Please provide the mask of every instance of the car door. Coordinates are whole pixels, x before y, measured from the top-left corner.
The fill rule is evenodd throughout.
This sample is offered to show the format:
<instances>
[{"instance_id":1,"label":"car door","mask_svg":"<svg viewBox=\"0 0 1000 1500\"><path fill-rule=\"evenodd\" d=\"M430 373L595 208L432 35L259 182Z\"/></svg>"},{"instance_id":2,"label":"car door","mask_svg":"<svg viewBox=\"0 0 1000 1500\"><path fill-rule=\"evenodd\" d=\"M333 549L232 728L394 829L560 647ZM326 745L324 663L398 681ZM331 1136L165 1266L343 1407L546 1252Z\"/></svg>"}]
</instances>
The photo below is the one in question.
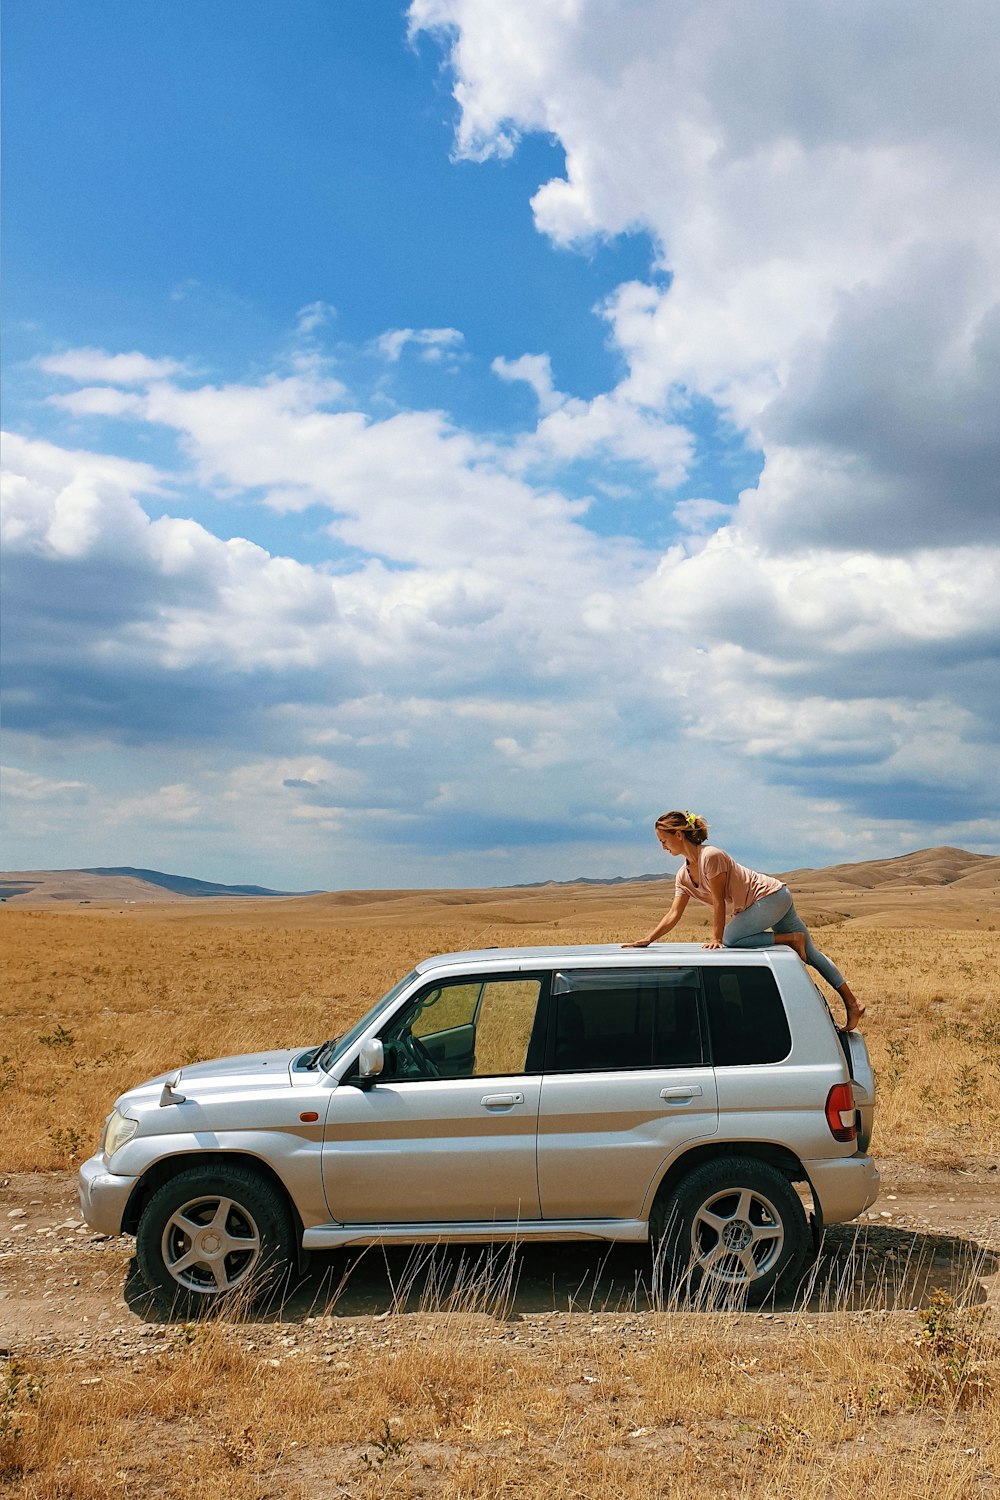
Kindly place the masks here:
<instances>
[{"instance_id":1,"label":"car door","mask_svg":"<svg viewBox=\"0 0 1000 1500\"><path fill-rule=\"evenodd\" d=\"M535 1158L542 1036L535 1037L543 977L520 974L488 974L427 983L381 1030L386 1064L382 1075L363 1088L344 1080L330 1097L323 1151L324 1186L332 1218L341 1223L377 1224L518 1222L538 1219L540 1213Z\"/></svg>"},{"instance_id":2,"label":"car door","mask_svg":"<svg viewBox=\"0 0 1000 1500\"><path fill-rule=\"evenodd\" d=\"M541 1209L544 1220L638 1218L665 1162L684 1144L714 1134L718 1128L718 1103L714 1071L705 1061L700 974L695 967L678 967L563 971L553 977L538 1130L538 1168Z\"/></svg>"}]
</instances>

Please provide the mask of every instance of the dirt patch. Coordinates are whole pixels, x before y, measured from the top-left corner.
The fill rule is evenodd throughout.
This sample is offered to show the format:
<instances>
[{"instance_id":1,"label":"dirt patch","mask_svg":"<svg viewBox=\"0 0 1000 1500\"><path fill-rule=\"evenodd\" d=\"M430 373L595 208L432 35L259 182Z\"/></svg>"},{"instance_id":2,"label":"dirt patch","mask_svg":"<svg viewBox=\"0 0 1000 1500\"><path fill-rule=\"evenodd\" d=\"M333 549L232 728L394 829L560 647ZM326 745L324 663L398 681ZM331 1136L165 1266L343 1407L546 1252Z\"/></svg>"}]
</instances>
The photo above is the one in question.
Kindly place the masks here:
<instances>
[{"instance_id":1,"label":"dirt patch","mask_svg":"<svg viewBox=\"0 0 1000 1500\"><path fill-rule=\"evenodd\" d=\"M481 1308L509 1318L559 1312L577 1314L650 1312L658 1306L645 1246L580 1244L522 1246L517 1252L472 1246L441 1249L373 1249L315 1255L308 1275L266 1326L308 1328L317 1316L364 1320L443 1307ZM882 1162L883 1196L858 1222L829 1228L813 1278L797 1305L818 1314L849 1310L897 1310L922 1305L935 1286L1000 1311L1000 1174L994 1161L949 1170L901 1161ZM145 1337L148 1324L165 1322L163 1310L151 1302L133 1267L134 1240L94 1235L79 1216L74 1173L23 1173L2 1178L0 1198L0 1348L68 1348ZM771 1317L793 1312L790 1302L756 1316Z\"/></svg>"},{"instance_id":2,"label":"dirt patch","mask_svg":"<svg viewBox=\"0 0 1000 1500\"><path fill-rule=\"evenodd\" d=\"M1000 1175L988 1161L953 1171L882 1161L884 1195L862 1221L828 1231L812 1282L797 1305L777 1305L757 1313L658 1311L642 1247L574 1245L323 1254L278 1313L190 1324L154 1303L134 1272L132 1239L96 1236L79 1220L72 1173L16 1173L0 1181L0 1361L0 1494L69 1500L291 1500L340 1496L358 1500L484 1500L516 1492L526 1500L617 1495L623 1500L686 1500L705 1489L725 1500L780 1500L797 1495L880 1500L994 1496L1000 1471L1000 1433L993 1396L1000 1378ZM937 1287L947 1293L931 1339L925 1310Z\"/></svg>"}]
</instances>

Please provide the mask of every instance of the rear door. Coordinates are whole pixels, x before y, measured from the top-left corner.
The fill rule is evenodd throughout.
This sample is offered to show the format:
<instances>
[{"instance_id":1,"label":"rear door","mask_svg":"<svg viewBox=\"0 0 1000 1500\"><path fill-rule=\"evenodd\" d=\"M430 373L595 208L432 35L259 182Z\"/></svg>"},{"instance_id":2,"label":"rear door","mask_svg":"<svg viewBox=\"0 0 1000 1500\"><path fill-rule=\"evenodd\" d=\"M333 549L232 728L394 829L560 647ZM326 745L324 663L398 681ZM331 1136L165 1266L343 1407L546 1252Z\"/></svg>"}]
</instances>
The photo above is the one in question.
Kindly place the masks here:
<instances>
[{"instance_id":1,"label":"rear door","mask_svg":"<svg viewBox=\"0 0 1000 1500\"><path fill-rule=\"evenodd\" d=\"M706 1062L700 971L691 965L660 968L565 970L553 977L544 1076L539 1110L538 1169L541 1210L545 1220L639 1218L652 1185L658 1180L665 1162L685 1143L712 1136L718 1128L718 1104L714 1070Z\"/></svg>"}]
</instances>

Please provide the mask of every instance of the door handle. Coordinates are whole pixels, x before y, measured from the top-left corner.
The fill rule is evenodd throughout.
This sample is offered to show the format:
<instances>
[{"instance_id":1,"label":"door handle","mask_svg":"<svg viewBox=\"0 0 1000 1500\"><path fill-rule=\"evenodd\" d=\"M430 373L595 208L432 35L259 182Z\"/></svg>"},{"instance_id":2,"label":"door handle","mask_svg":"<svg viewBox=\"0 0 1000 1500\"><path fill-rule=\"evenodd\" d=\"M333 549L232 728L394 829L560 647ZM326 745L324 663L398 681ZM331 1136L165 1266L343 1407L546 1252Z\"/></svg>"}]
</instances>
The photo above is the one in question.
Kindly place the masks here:
<instances>
[{"instance_id":1,"label":"door handle","mask_svg":"<svg viewBox=\"0 0 1000 1500\"><path fill-rule=\"evenodd\" d=\"M481 1100L482 1106L488 1109L508 1108L516 1104L523 1103L524 1097L521 1092L486 1095Z\"/></svg>"},{"instance_id":2,"label":"door handle","mask_svg":"<svg viewBox=\"0 0 1000 1500\"><path fill-rule=\"evenodd\" d=\"M691 1085L677 1086L665 1088L660 1091L660 1098L669 1101L684 1102L694 1097L700 1097L703 1091L700 1085L693 1084Z\"/></svg>"}]
</instances>

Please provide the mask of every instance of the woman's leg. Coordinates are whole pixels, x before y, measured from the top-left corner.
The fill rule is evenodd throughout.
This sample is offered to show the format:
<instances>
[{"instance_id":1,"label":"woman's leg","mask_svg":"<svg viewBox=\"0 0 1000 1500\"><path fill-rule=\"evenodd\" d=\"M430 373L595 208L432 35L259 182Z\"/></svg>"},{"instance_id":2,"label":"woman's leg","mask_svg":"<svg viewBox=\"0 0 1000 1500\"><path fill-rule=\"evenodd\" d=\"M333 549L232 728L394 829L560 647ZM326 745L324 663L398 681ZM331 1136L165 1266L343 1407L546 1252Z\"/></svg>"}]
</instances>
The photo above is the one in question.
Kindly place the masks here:
<instances>
[{"instance_id":1,"label":"woman's leg","mask_svg":"<svg viewBox=\"0 0 1000 1500\"><path fill-rule=\"evenodd\" d=\"M805 939L805 961L815 968L832 987L838 990L845 982L844 977L829 958L816 947L806 925L798 915L793 905L790 901L788 912L775 923L775 932L780 934L799 933L803 934Z\"/></svg>"},{"instance_id":2,"label":"woman's leg","mask_svg":"<svg viewBox=\"0 0 1000 1500\"><path fill-rule=\"evenodd\" d=\"M779 891L762 898L729 920L724 929L723 947L760 948L773 946L778 925L789 910L793 910L792 898L786 887L782 887Z\"/></svg>"},{"instance_id":3,"label":"woman's leg","mask_svg":"<svg viewBox=\"0 0 1000 1500\"><path fill-rule=\"evenodd\" d=\"M800 950L800 956L820 973L823 978L841 995L846 1007L846 1030L855 1030L866 1010L860 1003L835 964L816 947L806 925L798 915L790 899L788 912L774 924L775 934L792 936L800 934L804 936L804 955Z\"/></svg>"}]
</instances>

